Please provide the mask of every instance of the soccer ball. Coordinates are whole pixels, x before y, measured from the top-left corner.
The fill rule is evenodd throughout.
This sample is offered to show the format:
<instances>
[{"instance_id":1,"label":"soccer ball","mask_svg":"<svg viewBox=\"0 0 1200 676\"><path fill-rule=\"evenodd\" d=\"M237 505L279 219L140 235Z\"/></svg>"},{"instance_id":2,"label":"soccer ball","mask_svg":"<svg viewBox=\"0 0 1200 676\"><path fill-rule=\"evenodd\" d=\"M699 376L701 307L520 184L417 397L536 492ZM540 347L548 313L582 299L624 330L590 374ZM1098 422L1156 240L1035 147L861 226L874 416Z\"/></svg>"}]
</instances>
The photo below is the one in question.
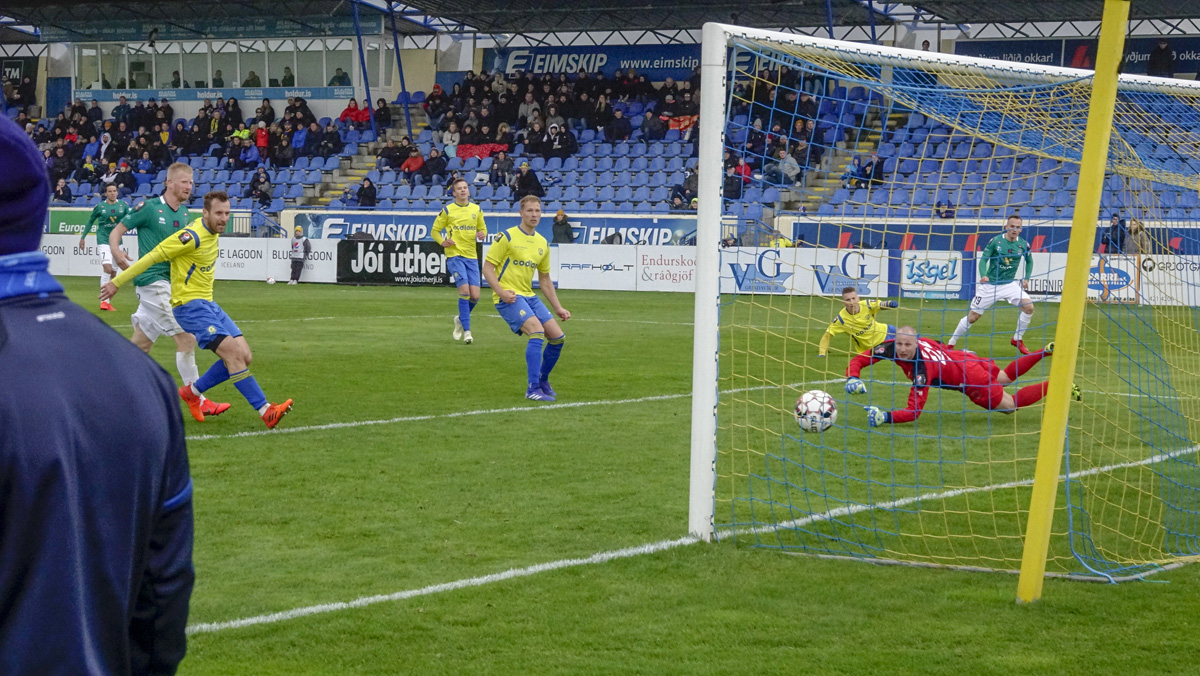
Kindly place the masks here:
<instances>
[{"instance_id":1,"label":"soccer ball","mask_svg":"<svg viewBox=\"0 0 1200 676\"><path fill-rule=\"evenodd\" d=\"M268 276L266 280L267 285L268 284L274 284L277 282L276 281L272 276Z\"/></svg>"},{"instance_id":2,"label":"soccer ball","mask_svg":"<svg viewBox=\"0 0 1200 676\"><path fill-rule=\"evenodd\" d=\"M835 400L826 392L819 390L813 390L803 394L797 402L795 409L795 416L797 423L804 432L822 432L828 429L837 421L837 408Z\"/></svg>"}]
</instances>

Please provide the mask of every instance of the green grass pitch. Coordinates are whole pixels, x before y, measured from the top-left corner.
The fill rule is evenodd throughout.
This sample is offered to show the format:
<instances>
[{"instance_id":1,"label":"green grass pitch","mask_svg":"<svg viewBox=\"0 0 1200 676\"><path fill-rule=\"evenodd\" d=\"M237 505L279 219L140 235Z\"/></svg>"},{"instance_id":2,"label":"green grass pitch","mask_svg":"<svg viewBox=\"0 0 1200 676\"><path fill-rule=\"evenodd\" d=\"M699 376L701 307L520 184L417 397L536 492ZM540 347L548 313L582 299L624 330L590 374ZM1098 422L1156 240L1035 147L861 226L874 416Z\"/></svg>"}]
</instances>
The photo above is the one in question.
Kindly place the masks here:
<instances>
[{"instance_id":1,"label":"green grass pitch","mask_svg":"<svg viewBox=\"0 0 1200 676\"><path fill-rule=\"evenodd\" d=\"M553 379L562 407L524 400L523 347L484 300L474 315L476 344L467 347L449 338L456 296L451 289L368 288L221 282L216 297L245 332L256 357L251 368L271 400L293 397L296 409L270 434L231 385L221 385L210 396L234 404L226 415L203 423L186 422L195 487L197 585L192 600L191 623L213 623L449 583L518 568L679 538L686 534L693 299L689 295L562 291L560 297L576 318L563 325L569 339ZM1162 573L1150 582L1110 586L1048 580L1043 601L1027 608L1014 604L1016 580L1012 575L885 567L796 556L749 546L746 540L676 547L656 553L260 625L192 634L180 674L1096 674L1192 674L1200 577L1195 566ZM788 384L835 377L845 363L837 354L823 370L813 367L815 348L776 376ZM102 317L126 336L134 297L126 291ZM86 307L95 308L96 280L67 278L68 294ZM797 390L780 390L753 400L756 414L794 402ZM862 411L843 407L837 429L848 435L865 426ZM1039 419L1020 415L1002 419L1007 431L1030 432ZM151 354L174 375L173 350L160 343ZM988 425L989 416L959 408L958 424ZM804 313L825 317L830 306L823 300ZM808 337L778 338L815 345L821 326ZM898 316L918 319L914 303ZM197 358L202 371L213 358L204 352ZM837 383L823 387L844 401ZM779 411L761 419L777 425Z\"/></svg>"}]
</instances>

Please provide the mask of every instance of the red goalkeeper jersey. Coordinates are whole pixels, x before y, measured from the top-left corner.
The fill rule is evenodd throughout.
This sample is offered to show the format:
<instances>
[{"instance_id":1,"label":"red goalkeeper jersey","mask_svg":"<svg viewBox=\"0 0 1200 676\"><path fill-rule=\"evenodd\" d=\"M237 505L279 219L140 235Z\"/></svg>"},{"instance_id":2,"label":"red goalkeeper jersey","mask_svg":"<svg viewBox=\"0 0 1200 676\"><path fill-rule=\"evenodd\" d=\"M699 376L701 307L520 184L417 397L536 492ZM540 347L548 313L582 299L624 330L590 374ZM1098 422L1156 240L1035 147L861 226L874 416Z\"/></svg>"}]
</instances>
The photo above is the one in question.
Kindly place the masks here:
<instances>
[{"instance_id":1,"label":"red goalkeeper jersey","mask_svg":"<svg viewBox=\"0 0 1200 676\"><path fill-rule=\"evenodd\" d=\"M994 383L995 374L998 370L992 361L966 352L957 350L934 340L919 338L916 358L911 360L896 357L894 340L885 341L871 350L855 356L850 362L846 372L847 377L859 378L863 368L883 360L894 361L912 382L906 409L890 412L890 420L894 423L912 422L920 416L928 396L929 388L949 389L964 392L973 388L986 388Z\"/></svg>"}]
</instances>

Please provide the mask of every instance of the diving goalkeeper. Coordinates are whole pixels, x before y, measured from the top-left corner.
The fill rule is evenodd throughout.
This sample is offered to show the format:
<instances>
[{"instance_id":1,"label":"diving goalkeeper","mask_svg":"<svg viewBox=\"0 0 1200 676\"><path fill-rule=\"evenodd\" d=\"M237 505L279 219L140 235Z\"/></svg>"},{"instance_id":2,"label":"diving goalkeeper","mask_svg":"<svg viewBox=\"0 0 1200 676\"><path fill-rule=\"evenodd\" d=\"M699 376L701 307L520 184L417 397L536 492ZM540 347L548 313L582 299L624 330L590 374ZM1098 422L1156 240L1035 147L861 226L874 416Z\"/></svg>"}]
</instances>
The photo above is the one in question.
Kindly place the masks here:
<instances>
[{"instance_id":1,"label":"diving goalkeeper","mask_svg":"<svg viewBox=\"0 0 1200 676\"><path fill-rule=\"evenodd\" d=\"M872 350L858 355L852 359L847 369L846 392L853 394L867 393L866 387L860 377L863 368L884 360L894 361L913 382L906 409L888 412L874 406L866 406L869 426L914 422L922 413L930 388L937 388L960 391L979 407L1006 413L1037 403L1046 395L1048 381L1020 387L1015 396L1006 392L1003 388L1031 369L1044 357L1053 353L1054 344L1050 343L1044 349L1020 357L1002 369L993 361L968 352L955 350L939 342L918 337L915 328L906 326L898 329L894 340L886 341ZM1076 400L1082 399L1079 388L1072 384L1072 397Z\"/></svg>"},{"instance_id":2,"label":"diving goalkeeper","mask_svg":"<svg viewBox=\"0 0 1200 676\"><path fill-rule=\"evenodd\" d=\"M898 308L898 302L872 299L860 301L856 287L848 286L842 289L842 301L845 306L830 324L820 341L818 355L822 357L826 356L830 341L835 334L844 333L850 337L853 352L857 353L867 351L882 343L895 337L895 327L878 321L875 317L882 308Z\"/></svg>"}]
</instances>

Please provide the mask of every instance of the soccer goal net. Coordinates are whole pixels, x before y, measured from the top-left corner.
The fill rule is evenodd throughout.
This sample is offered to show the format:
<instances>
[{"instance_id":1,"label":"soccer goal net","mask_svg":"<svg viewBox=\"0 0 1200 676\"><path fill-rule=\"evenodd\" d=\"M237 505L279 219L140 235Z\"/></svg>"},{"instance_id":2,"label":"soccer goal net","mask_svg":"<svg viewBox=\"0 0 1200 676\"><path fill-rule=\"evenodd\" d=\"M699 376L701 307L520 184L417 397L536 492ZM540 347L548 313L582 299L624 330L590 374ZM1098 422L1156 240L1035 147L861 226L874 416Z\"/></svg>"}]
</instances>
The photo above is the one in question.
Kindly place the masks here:
<instances>
[{"instance_id":1,"label":"soccer goal net","mask_svg":"<svg viewBox=\"0 0 1200 676\"><path fill-rule=\"evenodd\" d=\"M1020 569L1051 355L1046 345L1055 340L1069 243L1074 236L1095 239L1075 379L1082 400L1071 402L1047 572L1112 580L1141 576L1200 555L1200 199L1200 88L1191 83L1121 76L1098 217L1084 235L1071 234L1092 82L1091 73L872 46L728 27L707 27L701 117L701 195L724 193L720 206L701 203L699 249L711 275L698 286L692 531L702 534L705 500L715 538L812 554L1010 571ZM824 432L804 431L796 419L798 398L812 389L829 393L837 418ZM933 341L967 353L962 379L934 363L948 352ZM900 363L903 327L912 327L920 342L921 362ZM715 432L715 471L698 480L695 449L711 443ZM719 227L720 254L708 253L702 243ZM862 380L862 393L847 392L848 367ZM882 360L866 366L851 361L864 350Z\"/></svg>"}]
</instances>

